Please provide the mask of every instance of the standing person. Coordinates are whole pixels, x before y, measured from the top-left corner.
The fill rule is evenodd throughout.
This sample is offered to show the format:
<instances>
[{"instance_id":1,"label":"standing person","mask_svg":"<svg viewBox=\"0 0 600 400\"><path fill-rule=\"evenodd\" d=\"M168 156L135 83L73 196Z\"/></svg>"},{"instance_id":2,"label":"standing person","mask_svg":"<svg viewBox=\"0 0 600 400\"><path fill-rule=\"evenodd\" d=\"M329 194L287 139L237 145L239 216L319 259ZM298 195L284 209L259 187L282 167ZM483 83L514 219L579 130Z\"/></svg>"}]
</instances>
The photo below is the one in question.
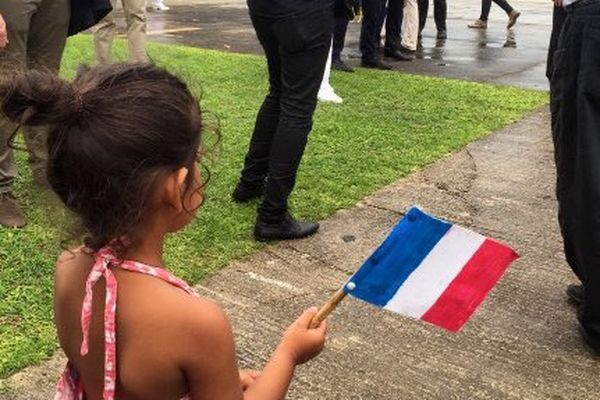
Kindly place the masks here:
<instances>
[{"instance_id":1,"label":"standing person","mask_svg":"<svg viewBox=\"0 0 600 400\"><path fill-rule=\"evenodd\" d=\"M564 244L566 260L582 284L567 287L567 294L579 307L578 318L582 335L585 341L596 354L600 355L600 164L600 89L598 78L600 60L597 56L600 40L600 0L557 0L554 4L564 6L568 13L558 40L551 77L551 97L552 133L554 142L557 173L557 184L556 191L559 209L558 217Z\"/></svg>"},{"instance_id":2,"label":"standing person","mask_svg":"<svg viewBox=\"0 0 600 400\"><path fill-rule=\"evenodd\" d=\"M442 39L447 39L447 29L446 25L447 13L447 5L446 0L434 0L434 18L437 30L437 39L444 40ZM422 32L426 24L428 14L429 4L430 0L419 0L418 4L419 10L419 32Z\"/></svg>"},{"instance_id":3,"label":"standing person","mask_svg":"<svg viewBox=\"0 0 600 400\"><path fill-rule=\"evenodd\" d=\"M363 0L363 11L364 17L361 29L360 40L360 48L362 55L361 67L388 70L393 67L382 61L379 55L381 42L381 33L384 21L386 29L384 52L385 56L396 60L409 61L415 58L412 53L416 50L418 31L418 14L416 0L388 0L386 8L386 0Z\"/></svg>"},{"instance_id":4,"label":"standing person","mask_svg":"<svg viewBox=\"0 0 600 400\"><path fill-rule=\"evenodd\" d=\"M331 65L332 69L344 72L354 72L353 68L352 68L342 61L341 57L341 53L344 47L346 34L348 25L351 19L355 17L354 12L358 10L360 6L357 3L355 6L347 4L346 0L335 0L334 7L334 25L332 51L332 63Z\"/></svg>"},{"instance_id":5,"label":"standing person","mask_svg":"<svg viewBox=\"0 0 600 400\"><path fill-rule=\"evenodd\" d=\"M128 49L129 56L128 58L130 62L147 62L148 60L145 49L146 37L146 23L145 0L121 0L125 16L127 27ZM94 38L96 58L99 64L108 64L112 62L112 44L116 31L116 21L115 23L117 0L111 0L113 10L97 24L94 30Z\"/></svg>"},{"instance_id":6,"label":"standing person","mask_svg":"<svg viewBox=\"0 0 600 400\"><path fill-rule=\"evenodd\" d=\"M393 67L382 61L379 53L380 49L381 36L381 32L386 12L386 0L362 0L363 14L363 19L361 27L359 47L361 52L361 66L367 68L372 68L384 70L389 70ZM392 0L394 5L401 0ZM396 12L395 19L399 15ZM400 9L397 6L394 10Z\"/></svg>"},{"instance_id":7,"label":"standing person","mask_svg":"<svg viewBox=\"0 0 600 400\"><path fill-rule=\"evenodd\" d=\"M330 102L339 104L343 103L343 99L338 95L336 94L334 89L330 83L330 75L332 67L332 49L330 46L330 49L323 76L317 97L319 101L326 102Z\"/></svg>"},{"instance_id":8,"label":"standing person","mask_svg":"<svg viewBox=\"0 0 600 400\"><path fill-rule=\"evenodd\" d=\"M4 22L0 24L0 47L0 77L5 77L8 70L42 69L54 73L58 73L67 37L70 18L70 0L34 0L26 2L22 0L0 0L0 15ZM25 225L26 220L13 191L13 184L17 174L17 165L9 141L18 126L0 114L0 225L7 227L21 227ZM23 131L29 156L28 160L35 184L46 187L46 164L47 158L46 143L48 131L47 127L41 126L34 127L24 126Z\"/></svg>"},{"instance_id":9,"label":"standing person","mask_svg":"<svg viewBox=\"0 0 600 400\"><path fill-rule=\"evenodd\" d=\"M388 11L386 21L386 28L384 52L385 56L401 61L410 61L415 59L415 53L418 45L419 23L419 13L417 0L390 0L388 3Z\"/></svg>"},{"instance_id":10,"label":"standing person","mask_svg":"<svg viewBox=\"0 0 600 400\"><path fill-rule=\"evenodd\" d=\"M492 1L500 7L506 12L508 16L508 20L507 27L508 29L512 28L521 14L516 10L509 4L507 0L482 0L481 10L481 14L479 19L468 25L469 28L478 29L486 29Z\"/></svg>"},{"instance_id":11,"label":"standing person","mask_svg":"<svg viewBox=\"0 0 600 400\"><path fill-rule=\"evenodd\" d=\"M249 148L239 182L232 195L234 201L243 202L265 195L259 208L254 233L256 240L293 239L309 236L318 230L318 222L297 222L288 211L288 198L295 185L297 171L312 127L312 119L331 43L333 26L333 0L306 1L302 0L248 0L250 16L258 38L266 54L269 76L269 91L258 113Z\"/></svg>"},{"instance_id":12,"label":"standing person","mask_svg":"<svg viewBox=\"0 0 600 400\"><path fill-rule=\"evenodd\" d=\"M551 36L550 40L547 61L546 76L550 81L551 79L554 62L554 55L557 48L559 36L563 26L566 19L567 14L565 9L562 5L562 0L554 0L553 13Z\"/></svg>"}]
</instances>

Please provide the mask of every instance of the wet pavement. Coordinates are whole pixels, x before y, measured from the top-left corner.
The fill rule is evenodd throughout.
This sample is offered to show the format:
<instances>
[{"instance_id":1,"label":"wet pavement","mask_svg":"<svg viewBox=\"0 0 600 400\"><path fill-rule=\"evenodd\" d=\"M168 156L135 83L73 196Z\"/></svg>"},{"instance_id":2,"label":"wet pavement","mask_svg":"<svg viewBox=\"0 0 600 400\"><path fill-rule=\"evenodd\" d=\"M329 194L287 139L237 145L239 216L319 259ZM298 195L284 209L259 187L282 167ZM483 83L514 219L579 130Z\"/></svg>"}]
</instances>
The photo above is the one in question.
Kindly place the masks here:
<instances>
[{"instance_id":1,"label":"wet pavement","mask_svg":"<svg viewBox=\"0 0 600 400\"><path fill-rule=\"evenodd\" d=\"M413 62L396 62L388 60L396 69L406 72L511 85L528 88L547 90L548 84L544 75L546 56L551 26L552 7L550 0L524 0L512 3L523 13L513 30L506 30L506 15L498 6L492 5L488 30L475 30L467 28L467 24L479 17L479 0L463 0L459 3L450 2L448 9L448 40L441 41L435 40L436 28L432 17L433 4L430 8L430 16L424 30L422 44L417 54L418 59ZM245 53L263 53L255 36L244 0L166 0L172 9L165 12L149 12L149 40ZM344 55L354 67L359 64L358 44L360 24L350 23Z\"/></svg>"}]
</instances>

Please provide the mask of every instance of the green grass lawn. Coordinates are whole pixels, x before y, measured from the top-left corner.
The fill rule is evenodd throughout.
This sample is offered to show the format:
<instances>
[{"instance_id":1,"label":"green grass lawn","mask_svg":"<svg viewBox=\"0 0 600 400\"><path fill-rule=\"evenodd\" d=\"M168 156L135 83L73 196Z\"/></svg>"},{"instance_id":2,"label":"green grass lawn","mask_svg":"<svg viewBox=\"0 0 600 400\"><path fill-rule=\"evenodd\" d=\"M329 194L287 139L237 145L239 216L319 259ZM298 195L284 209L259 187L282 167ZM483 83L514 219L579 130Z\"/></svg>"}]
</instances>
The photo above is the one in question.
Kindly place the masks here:
<instances>
[{"instance_id":1,"label":"green grass lawn","mask_svg":"<svg viewBox=\"0 0 600 400\"><path fill-rule=\"evenodd\" d=\"M343 105L318 105L314 126L291 201L291 209L299 218L322 219L340 209L350 207L366 195L513 121L547 102L547 93L468 82L377 71L358 70L355 74L333 73L332 84L344 99ZM187 80L194 92L200 96L202 107L218 117L223 137L222 150L216 163L211 166L213 178L207 189L207 200L196 221L185 231L170 238L166 251L168 265L183 278L195 283L235 258L246 256L261 247L251 237L257 203L237 206L230 199L230 193L236 182L252 129L256 112L266 91L266 71L262 57L156 44L150 44L149 51L154 60ZM18 158L21 176L16 185L16 192L26 212L29 223L23 230L0 229L0 378L51 355L57 347L52 318L52 280L54 261L60 249L65 217L49 193L41 193L33 187L24 154L20 151ZM91 40L86 36L78 36L69 41L63 64L63 75L71 78L78 63L93 63ZM116 49L119 58L126 58L123 42L119 42Z\"/></svg>"}]
</instances>

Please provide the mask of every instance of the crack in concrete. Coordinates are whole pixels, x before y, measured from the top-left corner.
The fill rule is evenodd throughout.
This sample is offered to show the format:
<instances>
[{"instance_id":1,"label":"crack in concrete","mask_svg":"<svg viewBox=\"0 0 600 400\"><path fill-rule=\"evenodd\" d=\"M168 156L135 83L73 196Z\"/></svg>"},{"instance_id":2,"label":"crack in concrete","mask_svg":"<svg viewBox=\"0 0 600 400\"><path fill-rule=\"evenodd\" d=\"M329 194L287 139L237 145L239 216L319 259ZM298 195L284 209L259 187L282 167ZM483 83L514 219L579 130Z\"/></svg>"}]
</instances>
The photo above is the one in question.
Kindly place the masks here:
<instances>
[{"instance_id":1,"label":"crack in concrete","mask_svg":"<svg viewBox=\"0 0 600 400\"><path fill-rule=\"evenodd\" d=\"M466 178L465 187L454 187L443 181L437 181L430 179L425 173L423 176L423 181L434 186L439 190L451 197L455 198L465 205L469 215L468 223L472 223L476 216L480 215L480 209L468 198L476 180L480 177L476 160L469 148L465 148L464 152L468 157L468 166L464 168L465 172L463 176Z\"/></svg>"}]
</instances>

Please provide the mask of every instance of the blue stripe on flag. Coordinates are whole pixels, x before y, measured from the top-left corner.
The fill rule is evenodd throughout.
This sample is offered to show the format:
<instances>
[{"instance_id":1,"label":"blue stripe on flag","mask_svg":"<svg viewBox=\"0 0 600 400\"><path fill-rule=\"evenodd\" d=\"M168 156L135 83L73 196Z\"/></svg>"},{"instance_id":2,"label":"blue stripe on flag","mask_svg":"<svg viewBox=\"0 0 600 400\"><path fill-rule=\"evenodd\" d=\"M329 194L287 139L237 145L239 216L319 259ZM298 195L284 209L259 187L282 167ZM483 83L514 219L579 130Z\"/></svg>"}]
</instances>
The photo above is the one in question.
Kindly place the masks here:
<instances>
[{"instance_id":1,"label":"blue stripe on flag","mask_svg":"<svg viewBox=\"0 0 600 400\"><path fill-rule=\"evenodd\" d=\"M380 307L385 306L412 272L417 268L434 247L450 228L451 224L428 215L414 206L400 221L380 246L364 263L349 281L355 284L352 290L348 290L348 285L343 286L346 293Z\"/></svg>"}]
</instances>

